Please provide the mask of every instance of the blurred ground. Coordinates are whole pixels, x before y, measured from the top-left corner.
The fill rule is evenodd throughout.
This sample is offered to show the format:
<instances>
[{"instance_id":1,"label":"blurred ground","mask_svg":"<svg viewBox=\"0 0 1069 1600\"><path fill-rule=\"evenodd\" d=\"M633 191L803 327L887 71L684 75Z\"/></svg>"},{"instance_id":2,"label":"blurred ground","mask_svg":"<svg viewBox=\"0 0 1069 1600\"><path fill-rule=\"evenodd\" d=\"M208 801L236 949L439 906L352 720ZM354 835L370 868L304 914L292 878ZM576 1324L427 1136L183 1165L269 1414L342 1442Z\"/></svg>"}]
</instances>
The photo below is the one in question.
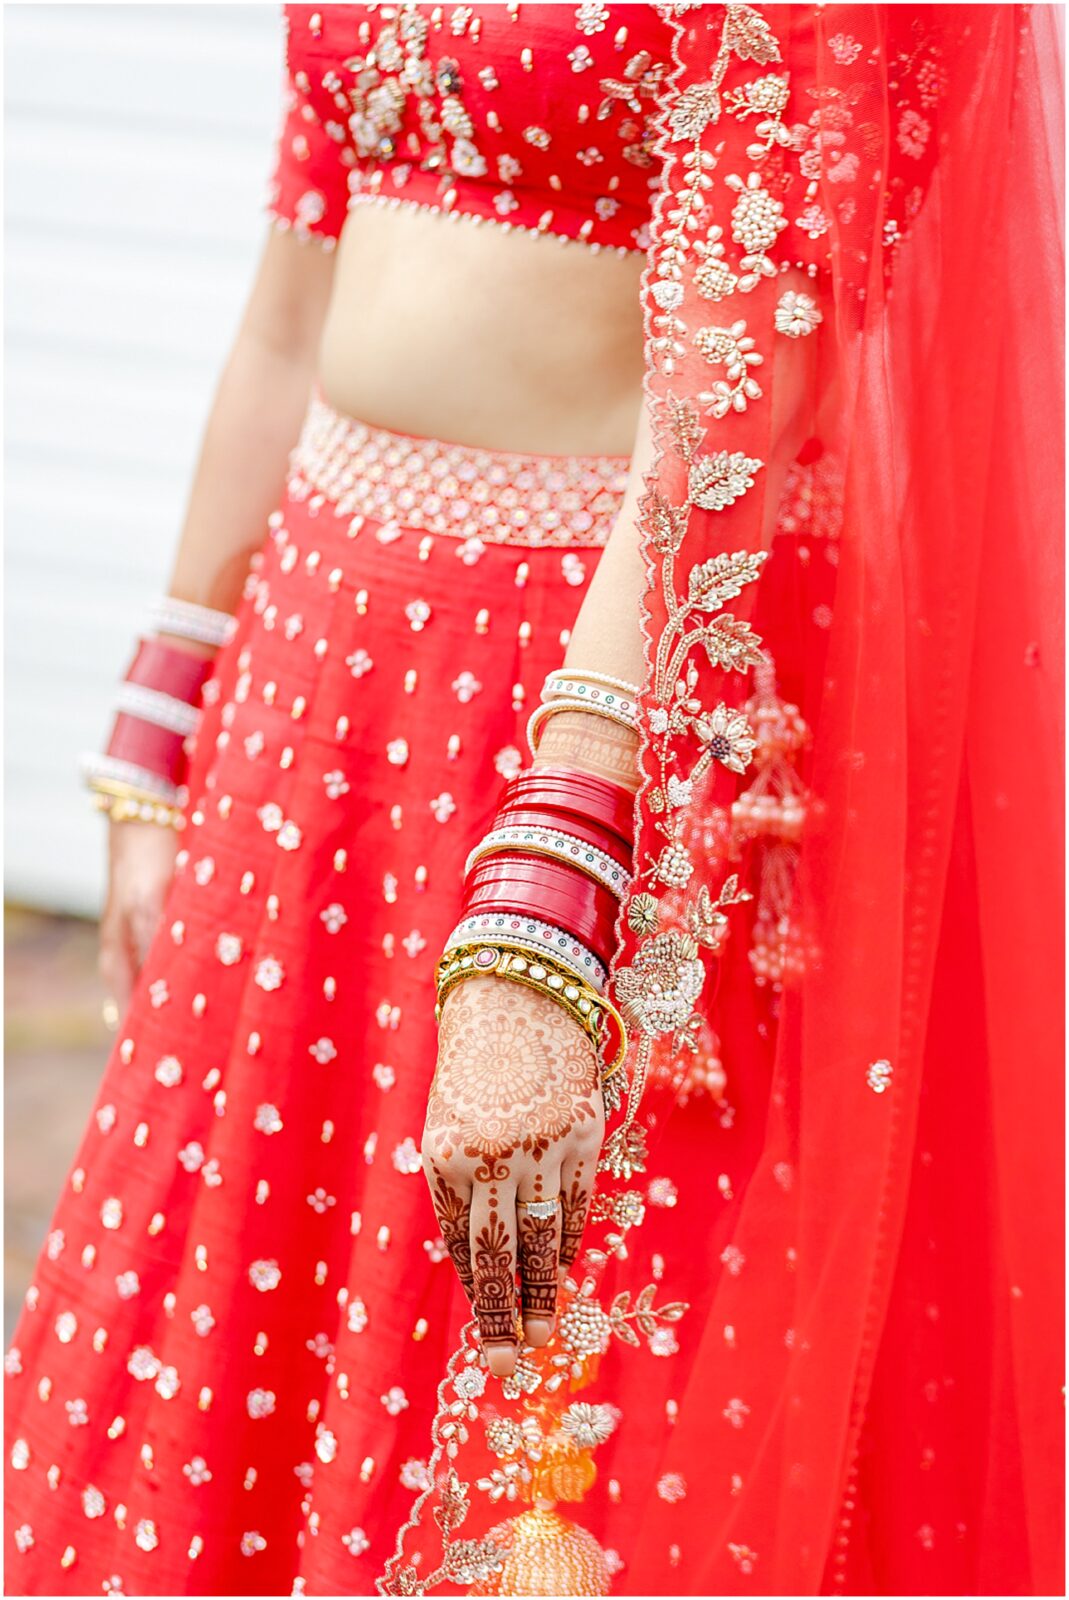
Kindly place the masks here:
<instances>
[{"instance_id":1,"label":"blurred ground","mask_svg":"<svg viewBox=\"0 0 1069 1600\"><path fill-rule=\"evenodd\" d=\"M102 992L95 970L97 929L94 922L48 915L9 906L5 908L5 1271L4 1320L6 1344L55 1204L91 1109L111 1039L101 1019Z\"/></svg>"}]
</instances>

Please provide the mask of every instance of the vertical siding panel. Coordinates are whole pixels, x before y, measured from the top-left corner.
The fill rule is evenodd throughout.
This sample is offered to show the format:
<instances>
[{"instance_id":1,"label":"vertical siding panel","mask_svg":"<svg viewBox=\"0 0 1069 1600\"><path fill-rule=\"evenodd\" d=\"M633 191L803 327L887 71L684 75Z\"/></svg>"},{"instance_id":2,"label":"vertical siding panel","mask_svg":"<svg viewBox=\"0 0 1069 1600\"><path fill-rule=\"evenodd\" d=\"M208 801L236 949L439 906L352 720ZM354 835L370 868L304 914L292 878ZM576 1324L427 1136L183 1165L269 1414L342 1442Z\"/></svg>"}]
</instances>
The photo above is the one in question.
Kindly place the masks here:
<instances>
[{"instance_id":1,"label":"vertical siding panel","mask_svg":"<svg viewBox=\"0 0 1069 1600\"><path fill-rule=\"evenodd\" d=\"M6 234L6 891L9 898L54 909L92 913L99 907L103 884L103 831L80 791L76 767L81 750L100 746L114 689L149 600L165 582L197 445L216 376L233 333L264 233L262 207L276 126L282 45L277 5L40 5L5 8Z\"/></svg>"}]
</instances>

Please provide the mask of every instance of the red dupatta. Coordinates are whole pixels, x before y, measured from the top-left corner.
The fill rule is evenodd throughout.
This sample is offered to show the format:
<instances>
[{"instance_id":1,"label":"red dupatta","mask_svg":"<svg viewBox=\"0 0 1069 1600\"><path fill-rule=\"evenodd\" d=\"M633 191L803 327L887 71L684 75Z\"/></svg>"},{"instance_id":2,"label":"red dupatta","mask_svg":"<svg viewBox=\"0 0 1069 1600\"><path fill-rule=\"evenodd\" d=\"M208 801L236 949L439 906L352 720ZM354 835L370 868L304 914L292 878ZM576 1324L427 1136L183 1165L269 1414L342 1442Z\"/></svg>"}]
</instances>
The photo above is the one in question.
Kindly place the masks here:
<instances>
[{"instance_id":1,"label":"red dupatta","mask_svg":"<svg viewBox=\"0 0 1069 1600\"><path fill-rule=\"evenodd\" d=\"M1059 75L1052 9L1005 6L676 6L670 7L676 68L661 94L661 181L645 278L647 393L657 447L645 502L647 686L637 875L614 984L633 1029L630 1096L609 1140L592 1221L552 1346L503 1384L485 1378L470 1328L442 1380L429 1475L381 1585L383 1592L582 1593L1048 1592L1061 1588L1059 730L1060 684L1060 172L1055 170Z\"/></svg>"}]
</instances>

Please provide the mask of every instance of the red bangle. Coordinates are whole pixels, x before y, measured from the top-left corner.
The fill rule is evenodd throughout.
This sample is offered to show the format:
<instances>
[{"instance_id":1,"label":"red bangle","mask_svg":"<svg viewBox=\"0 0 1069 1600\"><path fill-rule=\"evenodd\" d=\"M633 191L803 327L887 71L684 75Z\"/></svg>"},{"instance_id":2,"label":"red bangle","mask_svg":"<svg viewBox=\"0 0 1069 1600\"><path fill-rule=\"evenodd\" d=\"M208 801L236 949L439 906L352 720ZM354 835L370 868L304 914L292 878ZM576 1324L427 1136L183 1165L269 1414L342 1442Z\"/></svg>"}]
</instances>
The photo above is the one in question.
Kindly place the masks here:
<instances>
[{"instance_id":1,"label":"red bangle","mask_svg":"<svg viewBox=\"0 0 1069 1600\"><path fill-rule=\"evenodd\" d=\"M106 749L108 756L145 769L176 785L183 783L187 764L184 736L134 717L120 713L116 718Z\"/></svg>"},{"instance_id":2,"label":"red bangle","mask_svg":"<svg viewBox=\"0 0 1069 1600\"><path fill-rule=\"evenodd\" d=\"M572 816L578 816L607 828L627 845L633 843L635 797L629 790L587 773L555 768L538 768L525 771L510 782L502 799L501 812L517 809L552 807Z\"/></svg>"},{"instance_id":3,"label":"red bangle","mask_svg":"<svg viewBox=\"0 0 1069 1600\"><path fill-rule=\"evenodd\" d=\"M202 687L212 669L212 661L154 639L140 640L138 648L125 675L125 681L165 693L192 705L199 704Z\"/></svg>"},{"instance_id":4,"label":"red bangle","mask_svg":"<svg viewBox=\"0 0 1069 1600\"><path fill-rule=\"evenodd\" d=\"M619 906L612 892L566 864L529 854L501 855L490 856L475 865L465 883L464 914L492 909L542 918L555 924L591 948L606 964L615 947L615 927Z\"/></svg>"}]
</instances>

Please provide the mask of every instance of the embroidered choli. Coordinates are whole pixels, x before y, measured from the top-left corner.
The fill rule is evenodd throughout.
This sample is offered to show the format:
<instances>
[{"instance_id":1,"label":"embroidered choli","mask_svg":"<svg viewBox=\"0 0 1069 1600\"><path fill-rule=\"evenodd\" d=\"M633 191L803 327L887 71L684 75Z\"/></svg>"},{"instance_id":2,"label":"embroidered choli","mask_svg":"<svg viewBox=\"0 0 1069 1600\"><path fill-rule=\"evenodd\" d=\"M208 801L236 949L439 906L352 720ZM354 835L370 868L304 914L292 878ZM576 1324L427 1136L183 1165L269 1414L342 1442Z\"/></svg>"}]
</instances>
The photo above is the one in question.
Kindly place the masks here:
<instances>
[{"instance_id":1,"label":"embroidered choli","mask_svg":"<svg viewBox=\"0 0 1069 1600\"><path fill-rule=\"evenodd\" d=\"M391 6L286 6L288 102L272 206L279 220L325 240L337 239L349 205L367 197L383 197L621 250L646 249L653 162L650 114L668 63L668 30L653 5L581 5Z\"/></svg>"}]
</instances>

